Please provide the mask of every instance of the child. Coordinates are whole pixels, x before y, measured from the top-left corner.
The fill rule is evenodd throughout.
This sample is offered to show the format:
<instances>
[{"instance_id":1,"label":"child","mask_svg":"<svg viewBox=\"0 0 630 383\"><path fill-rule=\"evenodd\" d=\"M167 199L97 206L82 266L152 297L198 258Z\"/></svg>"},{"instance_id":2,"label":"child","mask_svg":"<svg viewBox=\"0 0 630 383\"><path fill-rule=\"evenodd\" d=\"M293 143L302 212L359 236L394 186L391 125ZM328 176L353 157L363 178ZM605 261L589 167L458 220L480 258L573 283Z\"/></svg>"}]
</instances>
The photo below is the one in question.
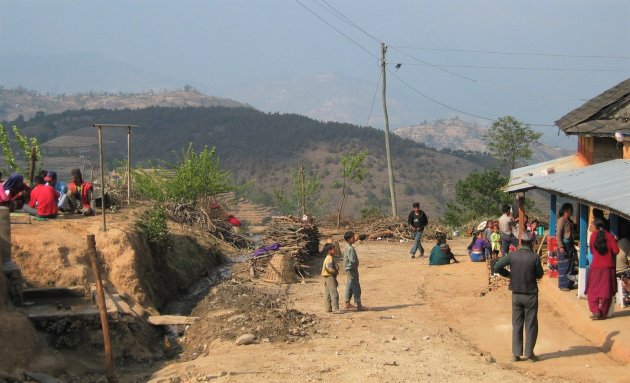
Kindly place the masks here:
<instances>
[{"instance_id":1,"label":"child","mask_svg":"<svg viewBox=\"0 0 630 383\"><path fill-rule=\"evenodd\" d=\"M326 243L323 248L322 253L326 255L323 265L321 274L324 279L324 292L325 312L342 313L339 309L339 297L337 289L338 285L337 279L338 271L338 266L334 260L334 256L336 252L336 248L334 244L330 243Z\"/></svg>"},{"instance_id":2,"label":"child","mask_svg":"<svg viewBox=\"0 0 630 383\"><path fill-rule=\"evenodd\" d=\"M501 236L499 230L498 224L495 224L493 228L493 233L492 233L490 238L491 242L491 245L493 256L495 251L500 251L501 247Z\"/></svg>"},{"instance_id":3,"label":"child","mask_svg":"<svg viewBox=\"0 0 630 383\"><path fill-rule=\"evenodd\" d=\"M350 302L353 296L356 306L357 311L366 311L369 309L361 304L361 289L358 268L360 263L353 245L355 243L356 239L354 232L349 231L344 234L344 238L347 243L347 246L344 252L344 266L347 277L347 281L345 295L345 309L350 309L355 307Z\"/></svg>"},{"instance_id":4,"label":"child","mask_svg":"<svg viewBox=\"0 0 630 383\"><path fill-rule=\"evenodd\" d=\"M34 176L34 181L36 185L31 192L29 204L23 207L24 211L31 215L42 218L56 218L58 213L57 200L60 194L51 186L45 185L43 177L40 175Z\"/></svg>"}]
</instances>

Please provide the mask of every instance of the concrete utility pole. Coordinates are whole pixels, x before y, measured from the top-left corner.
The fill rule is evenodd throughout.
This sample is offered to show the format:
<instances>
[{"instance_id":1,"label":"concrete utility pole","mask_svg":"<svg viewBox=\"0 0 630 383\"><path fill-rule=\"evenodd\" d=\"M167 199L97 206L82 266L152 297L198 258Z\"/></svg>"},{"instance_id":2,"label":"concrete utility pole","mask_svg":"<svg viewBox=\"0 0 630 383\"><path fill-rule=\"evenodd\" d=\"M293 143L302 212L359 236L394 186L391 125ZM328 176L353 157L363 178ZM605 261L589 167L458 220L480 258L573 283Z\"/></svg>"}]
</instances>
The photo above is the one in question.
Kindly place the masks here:
<instances>
[{"instance_id":1,"label":"concrete utility pole","mask_svg":"<svg viewBox=\"0 0 630 383\"><path fill-rule=\"evenodd\" d=\"M388 169L389 186L391 198L392 216L397 217L397 207L394 183L393 168L391 158L389 138L389 125L386 101L386 61L385 57L387 49L385 44L381 42L381 50L382 88L382 98L384 115L385 127L386 158Z\"/></svg>"}]
</instances>

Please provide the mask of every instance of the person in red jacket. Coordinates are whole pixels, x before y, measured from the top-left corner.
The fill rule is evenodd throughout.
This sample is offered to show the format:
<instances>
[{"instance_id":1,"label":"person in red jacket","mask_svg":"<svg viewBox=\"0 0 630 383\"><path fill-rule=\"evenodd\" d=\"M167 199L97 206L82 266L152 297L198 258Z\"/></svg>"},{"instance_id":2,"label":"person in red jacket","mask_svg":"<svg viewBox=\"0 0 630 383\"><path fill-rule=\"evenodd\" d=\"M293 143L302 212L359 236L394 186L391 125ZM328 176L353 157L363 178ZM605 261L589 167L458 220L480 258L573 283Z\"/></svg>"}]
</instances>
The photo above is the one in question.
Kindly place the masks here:
<instances>
[{"instance_id":1,"label":"person in red jacket","mask_svg":"<svg viewBox=\"0 0 630 383\"><path fill-rule=\"evenodd\" d=\"M42 176L39 175L34 177L34 182L36 186L32 189L28 206L24 206L23 210L29 214L43 218L56 218L58 213L57 202L59 194L52 186L46 185Z\"/></svg>"},{"instance_id":2,"label":"person in red jacket","mask_svg":"<svg viewBox=\"0 0 630 383\"><path fill-rule=\"evenodd\" d=\"M591 318L595 320L605 319L609 310L617 286L615 270L615 258L619 250L616 239L609 232L605 230L605 222L601 219L595 219L592 225L594 229L590 237L590 246L593 258L588 274L585 293L587 294L589 308L592 313Z\"/></svg>"},{"instance_id":3,"label":"person in red jacket","mask_svg":"<svg viewBox=\"0 0 630 383\"><path fill-rule=\"evenodd\" d=\"M81 213L86 216L90 215L94 215L94 211L92 207L92 195L93 189L92 185L82 179L82 172L78 169L73 169L71 172L71 180L68 184L68 202L72 213Z\"/></svg>"}]
</instances>

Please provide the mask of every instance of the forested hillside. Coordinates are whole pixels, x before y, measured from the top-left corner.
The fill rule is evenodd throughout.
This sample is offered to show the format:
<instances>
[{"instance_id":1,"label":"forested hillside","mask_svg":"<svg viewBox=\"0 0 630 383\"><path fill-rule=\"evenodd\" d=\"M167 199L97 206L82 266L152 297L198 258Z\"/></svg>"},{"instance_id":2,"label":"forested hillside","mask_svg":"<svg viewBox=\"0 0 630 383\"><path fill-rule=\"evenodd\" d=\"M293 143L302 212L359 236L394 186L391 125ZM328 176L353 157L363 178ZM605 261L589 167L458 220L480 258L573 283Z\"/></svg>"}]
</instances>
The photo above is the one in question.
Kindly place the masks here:
<instances>
[{"instance_id":1,"label":"forested hillside","mask_svg":"<svg viewBox=\"0 0 630 383\"><path fill-rule=\"evenodd\" d=\"M352 186L347 215L356 215L363 207L378 207L387 211L389 206L383 132L379 130L338 123L323 123L300 115L263 113L250 108L200 107L176 108L152 107L138 110L90 110L72 111L51 115L39 114L30 120L8 122L17 125L27 134L37 136L43 144L44 166L66 168L80 165L79 155L83 155L97 163L97 135L93 123L132 124L141 126L133 131L132 146L134 165L145 165L148 161L173 160L190 142L197 150L206 145L215 147L224 167L231 170L235 181L241 184L254 181L247 191L250 198L271 204L273 190L287 188L290 182L290 171L303 162L306 168L321 175L325 200L324 211L336 206L340 193L334 184L340 172L339 157L348 150L366 150L370 153L366 160L369 176L360 186ZM420 200L431 214L441 213L443 205L453 194L455 182L475 170L490 163L487 157L476 154L440 152L409 140L392 135L391 140L397 191L401 212L407 210L412 200ZM126 133L122 129L104 130L105 155L110 168L115 161L126 157Z\"/></svg>"}]
</instances>

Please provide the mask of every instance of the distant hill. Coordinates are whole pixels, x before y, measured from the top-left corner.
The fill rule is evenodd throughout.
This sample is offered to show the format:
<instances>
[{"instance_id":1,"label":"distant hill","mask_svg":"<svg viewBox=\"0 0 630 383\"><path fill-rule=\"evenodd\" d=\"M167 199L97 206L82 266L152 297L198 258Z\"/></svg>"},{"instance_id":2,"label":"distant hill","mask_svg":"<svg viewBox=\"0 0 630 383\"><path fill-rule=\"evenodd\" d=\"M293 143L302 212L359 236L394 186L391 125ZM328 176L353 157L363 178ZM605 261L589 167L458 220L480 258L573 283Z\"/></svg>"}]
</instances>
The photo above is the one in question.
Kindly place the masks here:
<instances>
[{"instance_id":1,"label":"distant hill","mask_svg":"<svg viewBox=\"0 0 630 383\"><path fill-rule=\"evenodd\" d=\"M420 124L396 129L394 133L400 137L407 138L433 148L480 152L486 152L487 148L483 138L484 133L488 130L489 126L474 122L466 121L456 118L451 119L442 119L429 122L425 121ZM541 162L565 156L574 153L574 150L552 147L544 144L535 148L530 163L534 163Z\"/></svg>"},{"instance_id":2,"label":"distant hill","mask_svg":"<svg viewBox=\"0 0 630 383\"><path fill-rule=\"evenodd\" d=\"M20 87L13 89L5 89L0 87L0 121L16 119L20 114L25 118L33 117L38 111L48 114L60 113L68 110L91 109L138 109L153 106L179 107L196 106L205 106L242 107L246 105L233 100L205 95L191 87L184 87L184 89L153 91L138 93L118 93L94 92L58 95L54 96L33 91Z\"/></svg>"},{"instance_id":3,"label":"distant hill","mask_svg":"<svg viewBox=\"0 0 630 383\"><path fill-rule=\"evenodd\" d=\"M326 208L331 210L336 204L341 192L332 185L340 173L339 156L349 150L369 150L366 162L369 172L369 178L360 186L352 186L346 214L358 215L361 208L375 206L388 212L389 200L383 134L380 130L339 123L323 123L300 115L263 113L252 108L238 107L188 107L180 108L153 107L142 109L68 111L60 114L48 115L39 114L30 120L18 122L24 133L41 138L45 168L55 167L63 176L72 167L81 167L80 155L98 164L96 130L90 125L97 122L141 125L132 134L133 162L137 164L151 160L173 160L191 141L197 150L206 145L215 147L223 165L231 171L236 182L243 184L250 180L255 181L245 196L253 201L272 205L271 194L274 189L286 188L289 183L289 172L301 163L320 174L324 185L323 194L328 202ZM470 173L481 168L480 155L476 157L461 153L444 153L392 134L391 143L400 213L405 214L412 202L418 200L433 217L442 212L445 204L453 195L455 183ZM126 134L120 130L105 130L105 156L110 170L115 160L124 158L126 154Z\"/></svg>"}]
</instances>

